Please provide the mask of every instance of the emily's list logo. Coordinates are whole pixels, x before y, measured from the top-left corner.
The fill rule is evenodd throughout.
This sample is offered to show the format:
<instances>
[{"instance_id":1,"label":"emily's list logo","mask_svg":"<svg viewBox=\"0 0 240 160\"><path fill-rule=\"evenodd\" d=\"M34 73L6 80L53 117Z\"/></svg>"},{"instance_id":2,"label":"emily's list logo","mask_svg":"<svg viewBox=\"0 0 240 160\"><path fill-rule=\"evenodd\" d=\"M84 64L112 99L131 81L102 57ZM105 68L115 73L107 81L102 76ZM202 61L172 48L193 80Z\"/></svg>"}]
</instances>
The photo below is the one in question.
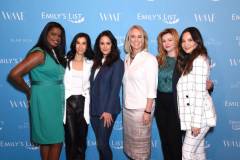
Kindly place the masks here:
<instances>
[{"instance_id":1,"label":"emily's list logo","mask_svg":"<svg viewBox=\"0 0 240 160\"><path fill-rule=\"evenodd\" d=\"M1 11L1 16L4 21L23 21L24 19L24 13L22 11L16 12Z\"/></svg>"},{"instance_id":2,"label":"emily's list logo","mask_svg":"<svg viewBox=\"0 0 240 160\"><path fill-rule=\"evenodd\" d=\"M57 13L41 12L41 18L45 20L65 20L72 23L77 24L83 23L85 21L85 17L82 14L82 13Z\"/></svg>"},{"instance_id":3,"label":"emily's list logo","mask_svg":"<svg viewBox=\"0 0 240 160\"><path fill-rule=\"evenodd\" d=\"M180 19L178 18L176 14L155 14L137 13L137 20L146 21L162 21L163 23L170 24L174 24L179 23Z\"/></svg>"},{"instance_id":4,"label":"emily's list logo","mask_svg":"<svg viewBox=\"0 0 240 160\"><path fill-rule=\"evenodd\" d=\"M194 16L196 22L199 23L211 23L215 22L215 18L216 18L215 14L211 13L212 14L199 14L195 13Z\"/></svg>"},{"instance_id":5,"label":"emily's list logo","mask_svg":"<svg viewBox=\"0 0 240 160\"><path fill-rule=\"evenodd\" d=\"M102 22L119 22L120 20L120 13L119 12L115 13L104 13L100 12L99 15L100 18Z\"/></svg>"},{"instance_id":6,"label":"emily's list logo","mask_svg":"<svg viewBox=\"0 0 240 160\"><path fill-rule=\"evenodd\" d=\"M22 58L0 58L0 64L16 64L22 61Z\"/></svg>"},{"instance_id":7,"label":"emily's list logo","mask_svg":"<svg viewBox=\"0 0 240 160\"><path fill-rule=\"evenodd\" d=\"M236 131L240 131L240 121L237 121L229 120L229 124L231 125L232 130Z\"/></svg>"},{"instance_id":8,"label":"emily's list logo","mask_svg":"<svg viewBox=\"0 0 240 160\"><path fill-rule=\"evenodd\" d=\"M21 147L25 148L29 150L37 150L38 148L37 146L33 146L30 142L26 141L7 141L1 140L0 143L0 148L16 148Z\"/></svg>"},{"instance_id":9,"label":"emily's list logo","mask_svg":"<svg viewBox=\"0 0 240 160\"><path fill-rule=\"evenodd\" d=\"M231 101L225 100L224 105L225 107L232 108L239 108L240 106L240 101Z\"/></svg>"}]
</instances>

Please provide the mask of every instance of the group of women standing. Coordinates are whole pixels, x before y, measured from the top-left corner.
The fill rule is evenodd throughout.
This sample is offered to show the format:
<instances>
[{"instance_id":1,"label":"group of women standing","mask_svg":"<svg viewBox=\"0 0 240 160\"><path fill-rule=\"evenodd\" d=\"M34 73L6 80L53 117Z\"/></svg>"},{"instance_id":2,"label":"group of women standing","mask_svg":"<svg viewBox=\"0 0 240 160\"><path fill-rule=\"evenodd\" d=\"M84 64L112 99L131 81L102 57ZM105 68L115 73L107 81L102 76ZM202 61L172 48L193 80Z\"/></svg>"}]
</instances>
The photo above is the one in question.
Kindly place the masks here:
<instances>
[{"instance_id":1,"label":"group of women standing","mask_svg":"<svg viewBox=\"0 0 240 160\"><path fill-rule=\"evenodd\" d=\"M132 26L127 33L125 40L124 49L127 54L124 61L121 60L116 38L109 30L104 31L99 34L92 49L89 36L85 33L79 33L73 39L68 53L65 58L65 31L59 23L49 22L44 28L36 45L30 50L25 59L12 69L9 75L11 82L26 94L30 107L31 133L31 142L40 145L41 160L59 160L62 145L65 134L66 156L68 160L85 159L85 153L87 146L87 140L88 124L91 123L96 139L100 160L112 160L113 156L109 142L114 123L121 109L119 95L121 86L123 83L123 133L124 151L129 159L140 160L150 159L151 153L151 132L152 120L155 112L156 121L161 138L164 160L192 159L205 159L204 148L204 138L209 128L216 125L216 117L212 101L207 90L207 82L209 74L209 65L207 52L200 33L197 28L193 27L185 29L179 39L175 29L166 29L158 35L158 44L159 56L155 57L147 51L148 45L148 35L141 26L137 25ZM23 78L26 73L30 73L31 86L27 85ZM181 130L186 130L183 146Z\"/></svg>"}]
</instances>

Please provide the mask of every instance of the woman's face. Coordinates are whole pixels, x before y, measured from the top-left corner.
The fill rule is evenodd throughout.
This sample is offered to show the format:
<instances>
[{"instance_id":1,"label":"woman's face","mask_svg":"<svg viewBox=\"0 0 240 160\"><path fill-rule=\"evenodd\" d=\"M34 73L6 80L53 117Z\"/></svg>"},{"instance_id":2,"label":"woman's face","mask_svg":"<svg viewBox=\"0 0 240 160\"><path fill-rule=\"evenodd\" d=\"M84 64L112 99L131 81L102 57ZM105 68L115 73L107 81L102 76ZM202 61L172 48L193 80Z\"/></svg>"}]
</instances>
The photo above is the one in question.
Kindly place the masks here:
<instances>
[{"instance_id":1,"label":"woman's face","mask_svg":"<svg viewBox=\"0 0 240 160\"><path fill-rule=\"evenodd\" d=\"M182 37L182 43L181 45L183 49L185 52L185 53L190 54L191 54L193 50L197 47L197 43L193 40L191 34L189 32L185 32Z\"/></svg>"},{"instance_id":2,"label":"woman's face","mask_svg":"<svg viewBox=\"0 0 240 160\"><path fill-rule=\"evenodd\" d=\"M174 38L172 34L168 33L167 33L163 35L162 38L162 44L165 51L166 49L167 54L168 53L175 51L177 46L176 41L175 43Z\"/></svg>"},{"instance_id":3,"label":"woman's face","mask_svg":"<svg viewBox=\"0 0 240 160\"><path fill-rule=\"evenodd\" d=\"M100 45L99 43L100 50L103 54L103 57L105 57L110 54L112 45L112 43L109 37L107 36L102 36L100 39L100 43L99 41Z\"/></svg>"},{"instance_id":4,"label":"woman's face","mask_svg":"<svg viewBox=\"0 0 240 160\"><path fill-rule=\"evenodd\" d=\"M81 55L84 56L85 51L86 53L87 47L87 41L85 37L79 37L76 42L76 53L77 55Z\"/></svg>"},{"instance_id":5,"label":"woman's face","mask_svg":"<svg viewBox=\"0 0 240 160\"><path fill-rule=\"evenodd\" d=\"M50 29L47 35L47 41L51 48L54 48L58 46L61 42L61 36L62 32L61 34L61 29L57 27L54 27Z\"/></svg>"},{"instance_id":6,"label":"woman's face","mask_svg":"<svg viewBox=\"0 0 240 160\"><path fill-rule=\"evenodd\" d=\"M144 41L144 37L143 33L139 30L135 28L134 28L130 31L129 36L129 40L131 48L133 52L133 53L137 53L141 51L143 49Z\"/></svg>"}]
</instances>

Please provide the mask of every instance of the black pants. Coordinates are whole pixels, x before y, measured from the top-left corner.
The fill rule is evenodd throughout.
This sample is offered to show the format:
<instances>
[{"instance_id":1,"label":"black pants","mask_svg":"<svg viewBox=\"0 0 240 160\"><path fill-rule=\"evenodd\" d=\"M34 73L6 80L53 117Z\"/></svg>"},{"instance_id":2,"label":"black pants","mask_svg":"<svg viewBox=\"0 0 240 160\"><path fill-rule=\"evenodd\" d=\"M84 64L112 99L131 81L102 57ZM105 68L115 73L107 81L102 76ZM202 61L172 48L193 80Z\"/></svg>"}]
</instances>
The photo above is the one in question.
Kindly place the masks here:
<instances>
[{"instance_id":1,"label":"black pants","mask_svg":"<svg viewBox=\"0 0 240 160\"><path fill-rule=\"evenodd\" d=\"M155 111L155 117L160 137L164 159L165 160L181 160L182 158L182 135L180 127L180 121L177 115L178 115L176 106L174 106L174 102L173 95L172 93L166 93L158 92L157 95Z\"/></svg>"},{"instance_id":2,"label":"black pants","mask_svg":"<svg viewBox=\"0 0 240 160\"><path fill-rule=\"evenodd\" d=\"M92 126L96 137L97 147L99 154L99 159L102 160L112 160L113 158L112 151L109 144L110 137L113 129L114 123L116 119L117 115L112 115L113 121L112 125L108 128L109 127L104 127L104 123L103 119L98 119L101 117L97 116L91 116L91 124Z\"/></svg>"},{"instance_id":3,"label":"black pants","mask_svg":"<svg viewBox=\"0 0 240 160\"><path fill-rule=\"evenodd\" d=\"M65 127L65 134L66 154L66 159L69 160L85 160L85 153L87 146L87 138L88 126L85 119L84 118L84 107L85 97L81 95L71 95L67 100L66 124Z\"/></svg>"}]
</instances>

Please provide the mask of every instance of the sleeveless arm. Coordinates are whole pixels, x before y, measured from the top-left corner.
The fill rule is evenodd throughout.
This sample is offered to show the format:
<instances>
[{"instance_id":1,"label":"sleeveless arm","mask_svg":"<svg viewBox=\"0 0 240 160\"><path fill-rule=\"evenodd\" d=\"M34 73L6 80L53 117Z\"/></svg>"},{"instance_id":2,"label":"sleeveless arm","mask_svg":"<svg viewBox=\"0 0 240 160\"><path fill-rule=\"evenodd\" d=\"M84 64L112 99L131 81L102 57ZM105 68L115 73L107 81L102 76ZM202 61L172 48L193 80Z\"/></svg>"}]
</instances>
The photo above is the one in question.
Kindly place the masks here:
<instances>
[{"instance_id":1,"label":"sleeveless arm","mask_svg":"<svg viewBox=\"0 0 240 160\"><path fill-rule=\"evenodd\" d=\"M30 89L26 82L24 81L23 77L32 70L32 69L41 64L44 63L44 59L45 59L44 53L38 50L39 51L35 51L30 54L27 55L26 58L25 58L11 70L8 76L9 81L18 89L22 91L26 94L28 101L30 98Z\"/></svg>"}]
</instances>

